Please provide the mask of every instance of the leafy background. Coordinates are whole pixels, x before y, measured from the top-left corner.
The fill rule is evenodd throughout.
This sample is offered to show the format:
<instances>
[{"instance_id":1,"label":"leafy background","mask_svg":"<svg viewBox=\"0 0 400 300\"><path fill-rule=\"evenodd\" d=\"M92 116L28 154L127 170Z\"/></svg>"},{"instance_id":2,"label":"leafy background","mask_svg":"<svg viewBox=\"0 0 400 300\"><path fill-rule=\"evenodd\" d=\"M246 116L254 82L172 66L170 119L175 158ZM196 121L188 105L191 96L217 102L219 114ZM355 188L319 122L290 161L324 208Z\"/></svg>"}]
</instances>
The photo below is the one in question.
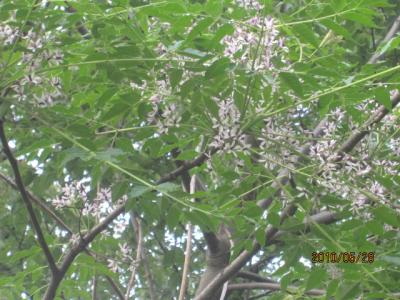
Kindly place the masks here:
<instances>
[{"instance_id":1,"label":"leafy background","mask_svg":"<svg viewBox=\"0 0 400 300\"><path fill-rule=\"evenodd\" d=\"M98 299L119 299L110 285L110 279L122 290L126 289L133 266L138 266L132 299L174 299L178 296L185 253L186 224L195 224L187 297L192 298L205 265L204 250L206 246L200 231L216 230L222 221L234 229L232 259L242 250L251 248L253 236L261 245L265 243L264 228L271 225L283 231L278 243L267 243L244 268L280 283L280 290L264 294L256 290L229 292L230 299L289 299L313 298L303 292L321 288L326 294L320 298L351 299L388 299L398 292L400 258L399 251L399 111L391 108L390 97L399 85L398 60L400 39L395 33L389 41L382 41L400 11L398 0L327 0L259 1L261 8L252 1L134 1L17 1L0 2L1 34L1 84L0 113L26 188L60 216L74 233L85 232L101 220L119 199L126 199L125 212L87 247L93 256L80 253L70 267L57 291L65 299L91 299L94 279ZM3 180L0 191L1 214L0 245L0 299L40 299L48 285L49 271L19 193ZM381 125L375 126L339 168L330 166L328 158L376 111L376 102L391 111ZM61 260L73 243L71 236L49 213L36 207L36 213L48 244L55 257ZM196 193L197 203L182 189L179 177L159 185L159 179L174 170L180 162L196 159L203 153L210 157L188 170L201 178L207 190ZM311 264L311 254L315 251L357 252L374 251L376 260L370 264ZM291 178L265 213L255 202L273 195L277 189L272 185L282 167L290 170ZM307 217L321 211L333 211L340 221L327 225L313 225L306 231L301 225ZM299 153L300 146L314 140L310 133L323 117L330 120L325 132L309 155ZM105 207L98 217L82 213L85 203L93 203L102 189L109 189ZM145 257L135 264L138 239L129 222L134 214L141 224ZM249 33L255 40L240 40L232 56L227 51L230 37L239 38L238 30ZM279 220L282 209L289 203L296 203L297 212L282 225ZM14 177L6 156L1 156L0 168L2 177ZM63 187L81 182L84 192L71 197ZM70 196L69 206L56 207L54 202L64 194ZM381 55L377 64L367 63L374 53ZM125 242L130 253L127 257L121 249ZM248 136L259 142L248 145ZM229 282L241 283L245 279L235 278ZM272 28L262 20L274 20ZM293 163L294 156L303 157L299 162ZM268 41L275 30L276 39Z\"/></svg>"}]
</instances>

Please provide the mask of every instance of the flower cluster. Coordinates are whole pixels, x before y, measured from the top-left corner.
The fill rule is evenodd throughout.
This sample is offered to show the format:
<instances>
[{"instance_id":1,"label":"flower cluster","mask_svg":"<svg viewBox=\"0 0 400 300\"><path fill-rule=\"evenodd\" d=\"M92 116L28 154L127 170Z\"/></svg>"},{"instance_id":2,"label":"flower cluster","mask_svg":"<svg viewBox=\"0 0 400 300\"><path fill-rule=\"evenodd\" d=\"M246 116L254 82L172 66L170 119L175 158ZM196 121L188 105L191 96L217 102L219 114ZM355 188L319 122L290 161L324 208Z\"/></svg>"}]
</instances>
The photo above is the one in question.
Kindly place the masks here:
<instances>
[{"instance_id":1,"label":"flower cluster","mask_svg":"<svg viewBox=\"0 0 400 300\"><path fill-rule=\"evenodd\" d=\"M296 132L293 122L287 122L279 116L274 116L276 117L264 120L265 126L262 128L260 137L258 139L260 142L259 162L264 164L265 168L270 170L274 170L278 167L286 166L293 167L292 160L292 155L299 146L299 133Z\"/></svg>"},{"instance_id":2,"label":"flower cluster","mask_svg":"<svg viewBox=\"0 0 400 300\"><path fill-rule=\"evenodd\" d=\"M157 126L159 134L164 134L168 133L169 128L175 127L179 127L181 119L181 115L178 106L174 103L166 103L166 99L171 93L171 88L168 80L164 79L165 80L155 80L155 86L154 91L150 97L149 100L152 106L152 110L148 113L147 118L147 122L150 124L154 124ZM141 95L145 94L147 86L147 82L145 82L141 85L131 82L131 87L140 91Z\"/></svg>"},{"instance_id":3,"label":"flower cluster","mask_svg":"<svg viewBox=\"0 0 400 300\"><path fill-rule=\"evenodd\" d=\"M16 41L19 36L19 30L12 27L6 24L4 25L0 24L0 42L1 42L5 45L11 45Z\"/></svg>"},{"instance_id":4,"label":"flower cluster","mask_svg":"<svg viewBox=\"0 0 400 300\"><path fill-rule=\"evenodd\" d=\"M219 108L218 115L218 119L212 118L213 127L217 132L210 144L211 147L217 148L219 152L232 153L235 151L244 151L245 153L249 153L250 145L246 141L246 137L240 128L240 113L234 103L233 99L230 98L225 100L221 100L214 98L214 101L216 101Z\"/></svg>"},{"instance_id":5,"label":"flower cluster","mask_svg":"<svg viewBox=\"0 0 400 300\"><path fill-rule=\"evenodd\" d=\"M253 9L258 11L262 9L263 9L263 5L261 4L256 0L236 0L237 5L246 9Z\"/></svg>"},{"instance_id":6,"label":"flower cluster","mask_svg":"<svg viewBox=\"0 0 400 300\"><path fill-rule=\"evenodd\" d=\"M254 68L254 70L276 70L273 61L274 58L278 57L281 50L285 51L288 49L284 46L283 39L278 37L279 33L276 27L274 18L255 16L246 22L246 26L237 26L234 31L233 35L224 37L223 42L225 46L224 55L231 58L234 62L243 64L250 68Z\"/></svg>"},{"instance_id":7,"label":"flower cluster","mask_svg":"<svg viewBox=\"0 0 400 300\"><path fill-rule=\"evenodd\" d=\"M325 126L323 138L310 148L310 155L318 164L318 177L309 180L324 188L329 192L344 198L351 199L350 210L355 214L359 215L364 218L368 219L371 215L368 209L372 201L377 201L384 205L390 204L394 198L379 182L373 179L372 171L376 170L381 166L386 174L398 174L398 170L399 162L385 159L373 159L370 157L368 141L364 140L360 142L357 148L353 150L352 154L341 154L340 159L340 163L337 163L339 157L337 151L339 146L335 134L344 118L344 112L337 110L332 112ZM369 101L367 101L357 107L365 112L371 110L376 111L377 105ZM350 127L354 127L350 119ZM389 140L388 147L391 147L390 142L394 142ZM388 122L394 122L391 118ZM387 123L382 125L388 127Z\"/></svg>"},{"instance_id":8,"label":"flower cluster","mask_svg":"<svg viewBox=\"0 0 400 300\"><path fill-rule=\"evenodd\" d=\"M57 196L57 197L51 200L52 205L57 209L67 208L70 207L80 199L81 200L87 200L87 194L85 186L80 182L74 181L73 183L67 184L63 187L61 189L61 196Z\"/></svg>"},{"instance_id":9,"label":"flower cluster","mask_svg":"<svg viewBox=\"0 0 400 300\"><path fill-rule=\"evenodd\" d=\"M15 35L21 37L20 42L24 45L26 50L22 54L22 58L18 65L25 68L25 77L17 81L12 87L15 97L20 101L25 101L27 98L27 94L29 91L33 93L33 97L29 98L38 106L48 106L53 104L56 99L62 97L61 88L61 80L57 77L50 77L50 78L39 76L38 73L39 69L45 64L52 66L61 64L63 60L63 54L59 49L53 50L44 49L44 46L53 39L52 35L50 33L46 32L40 35L34 32L32 29L22 36L17 29L13 30L8 27L5 30L0 27L0 31L7 32L7 34L5 42L10 41L11 37L15 40ZM0 40L5 34L0 33Z\"/></svg>"},{"instance_id":10,"label":"flower cluster","mask_svg":"<svg viewBox=\"0 0 400 300\"><path fill-rule=\"evenodd\" d=\"M82 216L90 216L95 218L100 221L115 209L116 205L112 201L111 188L102 188L98 191L93 199L89 199L89 188L82 183L77 181L74 181L61 188L61 195L51 200L51 204L57 209L70 208L80 209ZM127 223L123 216L119 216L113 223L113 230L115 234L120 234L125 230ZM127 196L125 195L115 203L118 205L127 202Z\"/></svg>"},{"instance_id":11,"label":"flower cluster","mask_svg":"<svg viewBox=\"0 0 400 300\"><path fill-rule=\"evenodd\" d=\"M128 270L131 271L136 266L137 262L133 259L132 250L128 245L127 243L122 243L124 244L118 243L119 250L116 255L120 258L119 259L113 258L108 258L107 261L107 265L110 270L115 273L120 273L123 269L121 266L122 263L128 263L129 265Z\"/></svg>"}]
</instances>

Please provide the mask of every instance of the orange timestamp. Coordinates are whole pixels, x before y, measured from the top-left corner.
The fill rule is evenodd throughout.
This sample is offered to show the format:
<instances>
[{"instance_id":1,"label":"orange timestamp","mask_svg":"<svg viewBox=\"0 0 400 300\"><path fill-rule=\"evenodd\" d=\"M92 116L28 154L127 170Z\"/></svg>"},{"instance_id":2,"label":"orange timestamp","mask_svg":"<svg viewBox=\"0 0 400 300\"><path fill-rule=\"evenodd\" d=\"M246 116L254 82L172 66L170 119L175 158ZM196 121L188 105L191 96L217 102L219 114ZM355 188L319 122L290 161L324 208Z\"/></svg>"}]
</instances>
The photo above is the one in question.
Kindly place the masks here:
<instances>
[{"instance_id":1,"label":"orange timestamp","mask_svg":"<svg viewBox=\"0 0 400 300\"><path fill-rule=\"evenodd\" d=\"M326 251L328 252L312 252L311 259L312 263L368 263L373 263L375 259L375 252L332 252Z\"/></svg>"}]
</instances>

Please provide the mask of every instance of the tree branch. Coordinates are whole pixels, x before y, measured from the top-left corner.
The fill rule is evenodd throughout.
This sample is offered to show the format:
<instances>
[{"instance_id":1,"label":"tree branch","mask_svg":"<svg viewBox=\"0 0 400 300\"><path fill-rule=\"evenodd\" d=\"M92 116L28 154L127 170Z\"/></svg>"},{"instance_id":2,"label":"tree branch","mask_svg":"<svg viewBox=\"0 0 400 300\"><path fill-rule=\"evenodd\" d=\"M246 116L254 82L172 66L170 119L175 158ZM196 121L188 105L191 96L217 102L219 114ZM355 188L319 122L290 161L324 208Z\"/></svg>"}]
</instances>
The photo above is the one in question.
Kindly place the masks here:
<instances>
[{"instance_id":1,"label":"tree branch","mask_svg":"<svg viewBox=\"0 0 400 300\"><path fill-rule=\"evenodd\" d=\"M218 151L218 148L211 148L207 153L205 152L201 154L196 158L190 161L182 162L180 166L171 172L161 177L156 183L156 185L158 185L162 183L174 180L185 172L186 172L195 167L199 166L204 162L211 156Z\"/></svg>"},{"instance_id":2,"label":"tree branch","mask_svg":"<svg viewBox=\"0 0 400 300\"><path fill-rule=\"evenodd\" d=\"M258 201L259 206L264 209L268 208L272 201L280 192L279 186L287 184L289 172L285 167L278 174L279 182L273 184L272 187L278 189L276 193L269 198ZM357 135L353 135L352 139L343 145L343 147L340 152L347 152L350 147L351 149L353 143L357 144L369 131L363 130ZM388 42L395 34L399 30L400 26L400 15L395 20L390 29L381 43L382 44ZM327 121L327 118L323 118L316 127L313 132L313 137L318 137L322 135L324 127ZM375 52L368 62L370 64L376 63L382 54L379 52ZM301 154L307 155L311 146L313 142L305 145L299 150ZM385 106L381 106L379 110L383 113L381 117L377 117L377 121L372 123L378 123L387 113ZM392 104L394 108L398 104L398 100L394 102L392 98ZM298 155L295 160L295 164L299 162L301 158ZM386 111L386 113L382 112Z\"/></svg>"},{"instance_id":3,"label":"tree branch","mask_svg":"<svg viewBox=\"0 0 400 300\"><path fill-rule=\"evenodd\" d=\"M71 235L73 234L72 229L43 201L32 193L27 189L25 188L27 194L31 201L46 213L52 218L53 218L58 225L65 230ZM120 300L124 300L124 296L119 287L109 275L105 275L106 280L107 280L113 289ZM10 178L4 174L0 172L0 178L2 179L12 187L16 190L18 190L16 183ZM90 256L96 258L92 253L85 249L85 253Z\"/></svg>"},{"instance_id":4,"label":"tree branch","mask_svg":"<svg viewBox=\"0 0 400 300\"><path fill-rule=\"evenodd\" d=\"M390 41L400 28L400 16L398 16L395 20L391 27L384 38L380 44L384 44ZM375 63L382 57L383 53L381 52L375 52L368 62L369 64L373 64Z\"/></svg>"},{"instance_id":5,"label":"tree branch","mask_svg":"<svg viewBox=\"0 0 400 300\"><path fill-rule=\"evenodd\" d=\"M56 294L56 291L60 283L68 269L78 254L79 255L82 251L84 251L88 244L93 241L96 236L108 227L109 224L122 213L125 209L125 205L123 204L119 206L104 219L103 221L96 225L83 236L76 245L73 245L69 252L65 256L61 264L59 271L56 275L51 277L50 283L44 295L43 300L53 300Z\"/></svg>"},{"instance_id":6,"label":"tree branch","mask_svg":"<svg viewBox=\"0 0 400 300\"><path fill-rule=\"evenodd\" d=\"M190 263L192 247L192 225L189 223L187 227L187 238L185 254L183 270L179 296L178 300L183 300L185 299L185 295L188 284L188 275Z\"/></svg>"},{"instance_id":7,"label":"tree branch","mask_svg":"<svg viewBox=\"0 0 400 300\"><path fill-rule=\"evenodd\" d=\"M133 213L130 213L132 226L135 232L137 242L136 257L133 268L128 284L125 296L125 300L129 299L130 292L135 282L136 271L141 261L142 255L142 249L143 237L141 223L140 219Z\"/></svg>"},{"instance_id":8,"label":"tree branch","mask_svg":"<svg viewBox=\"0 0 400 300\"><path fill-rule=\"evenodd\" d=\"M245 250L211 281L194 300L205 300L226 281L237 273L259 250L262 246L254 239L252 251ZM365 129L361 129L352 134L344 144L340 147L338 155L338 162L339 162L344 153L350 152L357 144L364 137L368 134L369 130ZM382 120L389 112L383 105L378 110L361 128L369 128ZM291 204L286 207L281 216L281 223L288 217L294 214L296 209L295 204ZM278 231L275 227L271 227L266 230L266 244L269 244L275 237ZM400 95L397 90L391 98L393 108L400 102Z\"/></svg>"},{"instance_id":9,"label":"tree branch","mask_svg":"<svg viewBox=\"0 0 400 300\"><path fill-rule=\"evenodd\" d=\"M55 277L59 272L58 268L55 262L44 236L37 218L34 211L33 207L27 192L25 188L19 171L18 164L11 151L9 147L7 139L4 130L4 121L0 118L0 138L3 146L3 150L10 164L14 174L16 184L27 209L31 220L32 225L37 236L37 240L45 256L52 274L52 277Z\"/></svg>"}]
</instances>

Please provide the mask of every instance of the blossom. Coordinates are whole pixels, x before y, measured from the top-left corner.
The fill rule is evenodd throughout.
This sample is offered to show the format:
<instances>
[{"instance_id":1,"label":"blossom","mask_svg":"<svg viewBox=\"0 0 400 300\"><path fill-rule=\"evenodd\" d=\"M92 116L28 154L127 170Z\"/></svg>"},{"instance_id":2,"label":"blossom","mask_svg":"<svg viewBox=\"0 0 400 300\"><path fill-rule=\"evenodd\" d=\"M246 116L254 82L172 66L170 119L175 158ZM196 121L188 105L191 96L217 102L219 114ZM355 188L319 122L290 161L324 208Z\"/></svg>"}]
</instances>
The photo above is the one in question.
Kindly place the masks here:
<instances>
[{"instance_id":1,"label":"blossom","mask_svg":"<svg viewBox=\"0 0 400 300\"><path fill-rule=\"evenodd\" d=\"M5 46L6 45L10 45L14 43L18 37L19 35L19 30L8 25L1 25L0 23L0 40L1 42L1 39Z\"/></svg>"},{"instance_id":2,"label":"blossom","mask_svg":"<svg viewBox=\"0 0 400 300\"><path fill-rule=\"evenodd\" d=\"M130 249L128 245L126 242L122 244L120 243L118 244L121 254L123 258L123 259L127 260L131 260L132 258L132 252L131 247Z\"/></svg>"},{"instance_id":3,"label":"blossom","mask_svg":"<svg viewBox=\"0 0 400 300\"><path fill-rule=\"evenodd\" d=\"M251 9L260 10L264 7L256 0L236 0L237 5L246 9Z\"/></svg>"},{"instance_id":4,"label":"blossom","mask_svg":"<svg viewBox=\"0 0 400 300\"><path fill-rule=\"evenodd\" d=\"M233 99L229 98L224 100L219 100L216 98L213 100L216 101L219 108L218 115L218 119L212 118L213 127L217 132L210 144L211 147L219 148L218 152L225 152L230 153L234 151L243 151L248 152L250 145L246 142L246 138L244 134L240 128L240 113L234 104Z\"/></svg>"},{"instance_id":5,"label":"blossom","mask_svg":"<svg viewBox=\"0 0 400 300\"><path fill-rule=\"evenodd\" d=\"M275 20L271 17L265 17L255 16L247 21L245 26L237 26L233 34L229 36L224 37L223 42L225 46L224 55L230 58L237 63L241 63L246 65L251 68L254 66L255 71L256 70L264 69L269 70L275 69L273 62L274 58L279 56L279 51L288 51L284 46L284 40L278 37L279 33L275 24Z\"/></svg>"},{"instance_id":6,"label":"blossom","mask_svg":"<svg viewBox=\"0 0 400 300\"><path fill-rule=\"evenodd\" d=\"M119 262L117 260L111 259L107 259L108 265L107 265L110 270L115 273L117 273L120 269Z\"/></svg>"}]
</instances>

